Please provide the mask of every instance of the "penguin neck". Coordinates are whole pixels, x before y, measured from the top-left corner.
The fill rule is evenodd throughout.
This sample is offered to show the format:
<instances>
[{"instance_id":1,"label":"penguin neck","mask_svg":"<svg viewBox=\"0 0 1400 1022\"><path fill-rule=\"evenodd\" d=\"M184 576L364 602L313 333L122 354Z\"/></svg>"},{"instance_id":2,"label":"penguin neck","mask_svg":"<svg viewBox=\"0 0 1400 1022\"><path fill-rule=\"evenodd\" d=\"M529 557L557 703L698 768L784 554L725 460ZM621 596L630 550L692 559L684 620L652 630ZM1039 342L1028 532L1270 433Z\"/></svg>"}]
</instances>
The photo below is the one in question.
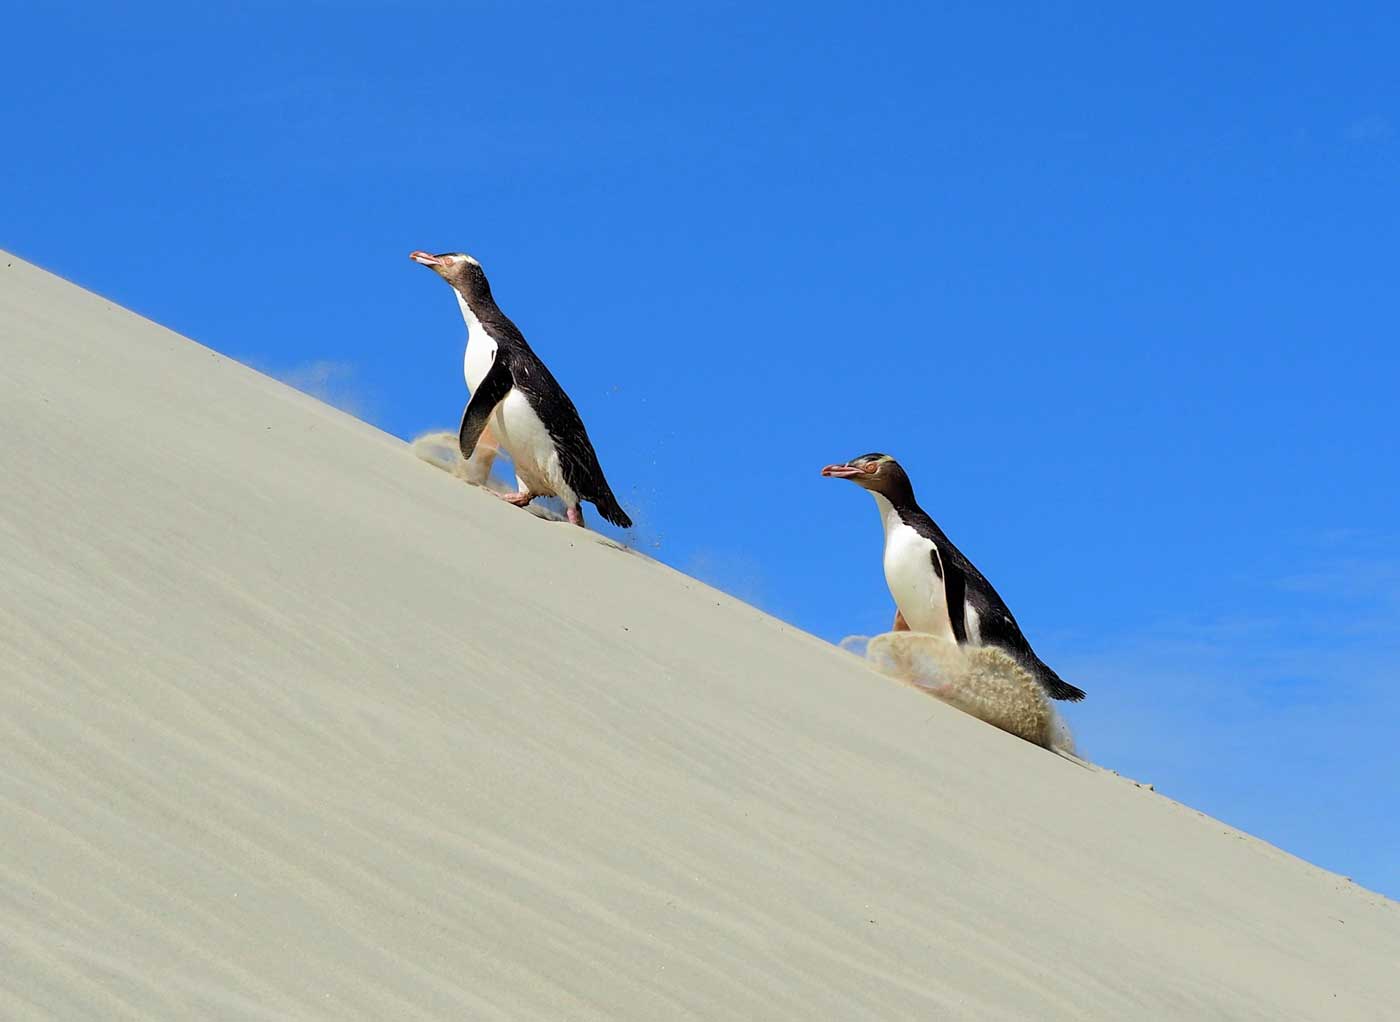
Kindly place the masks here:
<instances>
[{"instance_id":1,"label":"penguin neck","mask_svg":"<svg viewBox=\"0 0 1400 1022\"><path fill-rule=\"evenodd\" d=\"M485 323L493 319L493 313L499 316L499 311L489 299L485 302L478 300L470 301L454 288L454 294L458 302L461 313L468 329L469 338L484 337L490 339Z\"/></svg>"},{"instance_id":2,"label":"penguin neck","mask_svg":"<svg viewBox=\"0 0 1400 1022\"><path fill-rule=\"evenodd\" d=\"M869 491L876 502L887 535L893 529L901 524L909 524L914 520L927 517L915 501L912 489L907 485L894 487L887 494L873 489Z\"/></svg>"},{"instance_id":3,"label":"penguin neck","mask_svg":"<svg viewBox=\"0 0 1400 1022\"><path fill-rule=\"evenodd\" d=\"M873 490L871 494L877 504L886 536L903 522L899 507L883 494Z\"/></svg>"}]
</instances>

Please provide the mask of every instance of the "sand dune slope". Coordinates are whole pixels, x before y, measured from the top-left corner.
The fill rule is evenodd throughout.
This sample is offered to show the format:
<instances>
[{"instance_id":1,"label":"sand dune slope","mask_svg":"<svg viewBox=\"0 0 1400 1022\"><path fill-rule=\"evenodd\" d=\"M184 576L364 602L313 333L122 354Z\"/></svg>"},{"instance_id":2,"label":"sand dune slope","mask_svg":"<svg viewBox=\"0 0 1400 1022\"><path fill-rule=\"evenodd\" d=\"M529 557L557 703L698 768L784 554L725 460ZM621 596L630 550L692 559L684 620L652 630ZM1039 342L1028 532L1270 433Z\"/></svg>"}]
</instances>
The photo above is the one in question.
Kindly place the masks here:
<instances>
[{"instance_id":1,"label":"sand dune slope","mask_svg":"<svg viewBox=\"0 0 1400 1022\"><path fill-rule=\"evenodd\" d=\"M0 422L5 442L0 484L0 1017L68 1019L1328 1019L1393 1017L1400 999L1400 907L1129 782L1067 762L881 677L854 658L647 559L515 510L416 459L403 443L13 258L0 259Z\"/></svg>"}]
</instances>

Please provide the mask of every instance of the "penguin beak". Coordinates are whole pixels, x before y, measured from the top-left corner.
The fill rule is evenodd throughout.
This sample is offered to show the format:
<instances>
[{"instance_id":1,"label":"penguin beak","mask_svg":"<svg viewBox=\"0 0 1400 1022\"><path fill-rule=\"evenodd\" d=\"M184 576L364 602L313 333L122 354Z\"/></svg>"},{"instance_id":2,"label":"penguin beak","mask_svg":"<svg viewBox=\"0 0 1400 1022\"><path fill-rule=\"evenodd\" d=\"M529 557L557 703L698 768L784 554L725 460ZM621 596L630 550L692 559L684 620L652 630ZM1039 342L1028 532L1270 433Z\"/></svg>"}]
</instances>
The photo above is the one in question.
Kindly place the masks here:
<instances>
[{"instance_id":1,"label":"penguin beak","mask_svg":"<svg viewBox=\"0 0 1400 1022\"><path fill-rule=\"evenodd\" d=\"M409 258L418 264L435 268L445 266L446 262L431 254L420 250L410 253Z\"/></svg>"},{"instance_id":2,"label":"penguin beak","mask_svg":"<svg viewBox=\"0 0 1400 1022\"><path fill-rule=\"evenodd\" d=\"M829 478L851 478L865 474L862 469L846 464L835 464L824 467L821 471L821 476Z\"/></svg>"}]
</instances>

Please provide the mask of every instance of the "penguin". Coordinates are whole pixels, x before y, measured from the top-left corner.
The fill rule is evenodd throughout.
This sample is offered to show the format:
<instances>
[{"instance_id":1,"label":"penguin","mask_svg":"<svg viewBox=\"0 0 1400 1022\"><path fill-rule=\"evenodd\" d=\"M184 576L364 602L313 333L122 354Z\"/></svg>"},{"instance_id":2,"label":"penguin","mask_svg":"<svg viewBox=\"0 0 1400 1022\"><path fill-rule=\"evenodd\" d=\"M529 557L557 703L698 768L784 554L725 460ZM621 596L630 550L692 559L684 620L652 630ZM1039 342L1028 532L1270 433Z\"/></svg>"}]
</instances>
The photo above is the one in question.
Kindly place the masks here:
<instances>
[{"instance_id":1,"label":"penguin","mask_svg":"<svg viewBox=\"0 0 1400 1022\"><path fill-rule=\"evenodd\" d=\"M479 261L461 252L436 255L416 250L409 255L414 262L429 267L453 288L469 333L463 361L464 375L471 394L458 432L462 457L470 462L482 435L508 453L516 470L517 492L500 495L510 503L523 508L538 496L557 496L564 501L569 522L584 526L581 501L591 501L606 521L626 529L633 524L617 501L603 473L595 451L574 404L513 323L498 307ZM485 453L483 476L488 473L494 453Z\"/></svg>"},{"instance_id":2,"label":"penguin","mask_svg":"<svg viewBox=\"0 0 1400 1022\"><path fill-rule=\"evenodd\" d=\"M873 453L821 469L823 477L848 479L872 493L880 512L885 530L884 569L887 584L898 608L893 629L930 633L963 646L990 646L1000 648L1028 671L1052 699L1079 701L1085 697L1084 691L1062 679L1036 655L1004 601L978 569L954 546L934 520L917 505L908 475L890 455Z\"/></svg>"}]
</instances>

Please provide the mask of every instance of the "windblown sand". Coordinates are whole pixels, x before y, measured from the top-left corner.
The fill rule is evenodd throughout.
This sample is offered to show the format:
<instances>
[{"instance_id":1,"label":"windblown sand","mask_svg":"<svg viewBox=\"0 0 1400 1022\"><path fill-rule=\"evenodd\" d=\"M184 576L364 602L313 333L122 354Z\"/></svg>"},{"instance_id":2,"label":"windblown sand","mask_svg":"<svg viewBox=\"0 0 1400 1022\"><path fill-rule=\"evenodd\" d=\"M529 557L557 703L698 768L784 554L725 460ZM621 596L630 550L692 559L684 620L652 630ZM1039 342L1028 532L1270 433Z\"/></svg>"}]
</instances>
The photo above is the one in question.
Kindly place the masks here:
<instances>
[{"instance_id":1,"label":"windblown sand","mask_svg":"<svg viewBox=\"0 0 1400 1022\"><path fill-rule=\"evenodd\" d=\"M1122 778L1078 766L883 677L842 651L591 533L537 519L420 461L404 443L8 256L0 260L0 418L5 450L0 482L0 827L0 1018L81 1020L754 1019L1388 1019L1400 1003L1400 907Z\"/></svg>"},{"instance_id":2,"label":"windblown sand","mask_svg":"<svg viewBox=\"0 0 1400 1022\"><path fill-rule=\"evenodd\" d=\"M841 646L862 656L883 674L915 687L968 714L1027 741L1058 752L1073 754L1075 750L1070 730L1034 678L1009 655L995 647L961 647L931 634L904 631L884 633L873 637L853 636L842 641Z\"/></svg>"},{"instance_id":3,"label":"windblown sand","mask_svg":"<svg viewBox=\"0 0 1400 1022\"><path fill-rule=\"evenodd\" d=\"M414 438L409 447L419 459L463 481L498 494L510 493L518 489L501 478L509 473L510 459L501 451L497 456L497 468L484 462L481 455L485 448L496 454L497 448L482 441L470 460L462 458L457 432L449 431L432 431ZM556 499L538 498L525 508L537 517L556 522L566 522L566 517L552 506L562 504Z\"/></svg>"}]
</instances>

